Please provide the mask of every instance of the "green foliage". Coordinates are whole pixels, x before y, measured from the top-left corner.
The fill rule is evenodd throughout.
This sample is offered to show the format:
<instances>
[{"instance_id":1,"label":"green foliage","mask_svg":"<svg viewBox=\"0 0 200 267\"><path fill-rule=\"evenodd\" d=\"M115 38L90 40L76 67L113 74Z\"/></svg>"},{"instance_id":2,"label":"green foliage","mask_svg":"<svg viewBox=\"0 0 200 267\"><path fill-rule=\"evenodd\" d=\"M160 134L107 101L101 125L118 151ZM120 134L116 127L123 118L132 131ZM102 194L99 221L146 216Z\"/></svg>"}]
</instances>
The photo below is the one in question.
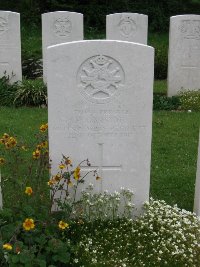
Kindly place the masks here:
<instances>
[{"instance_id":1,"label":"green foliage","mask_svg":"<svg viewBox=\"0 0 200 267\"><path fill-rule=\"evenodd\" d=\"M40 16L42 13L60 10L65 10L79 12L84 14L86 28L92 27L98 29L99 32L105 29L105 16L108 14L120 12L129 12L147 14L149 18L149 27L151 31L163 32L169 29L169 17L174 15L185 14L199 14L200 6L200 2L197 0L190 0L186 1L182 0L174 0L166 1L162 0L158 1L154 0L150 1L145 0L143 1L137 0L133 1L129 0L105 0L107 1L95 0L91 1L87 0L48 0L15 0L17 1L4 0L1 4L1 9L21 12L22 22L31 25L39 25L41 21Z\"/></svg>"},{"instance_id":2,"label":"green foliage","mask_svg":"<svg viewBox=\"0 0 200 267\"><path fill-rule=\"evenodd\" d=\"M12 106L15 97L15 93L19 85L17 83L11 84L10 83L10 77L6 75L6 72L5 75L1 78L0 79L0 105L5 106Z\"/></svg>"},{"instance_id":3,"label":"green foliage","mask_svg":"<svg viewBox=\"0 0 200 267\"><path fill-rule=\"evenodd\" d=\"M168 97L164 95L160 94L154 94L153 107L154 110L175 110L180 109L180 101L179 97L176 96Z\"/></svg>"},{"instance_id":4,"label":"green foliage","mask_svg":"<svg viewBox=\"0 0 200 267\"><path fill-rule=\"evenodd\" d=\"M21 85L17 88L16 93L15 91L14 105L18 107L19 106L37 106L46 105L47 103L47 88L45 84L44 84L42 80L23 80Z\"/></svg>"},{"instance_id":5,"label":"green foliage","mask_svg":"<svg viewBox=\"0 0 200 267\"><path fill-rule=\"evenodd\" d=\"M17 106L15 107L23 106L36 106L47 105L47 88L43 81L38 79L39 80L27 80L25 79L21 82L12 84L11 85L9 76L3 76L0 80L0 105L3 106Z\"/></svg>"},{"instance_id":6,"label":"green foliage","mask_svg":"<svg viewBox=\"0 0 200 267\"><path fill-rule=\"evenodd\" d=\"M180 100L181 109L186 110L196 111L200 111L200 89L196 91L189 90L180 92L179 96Z\"/></svg>"}]
</instances>

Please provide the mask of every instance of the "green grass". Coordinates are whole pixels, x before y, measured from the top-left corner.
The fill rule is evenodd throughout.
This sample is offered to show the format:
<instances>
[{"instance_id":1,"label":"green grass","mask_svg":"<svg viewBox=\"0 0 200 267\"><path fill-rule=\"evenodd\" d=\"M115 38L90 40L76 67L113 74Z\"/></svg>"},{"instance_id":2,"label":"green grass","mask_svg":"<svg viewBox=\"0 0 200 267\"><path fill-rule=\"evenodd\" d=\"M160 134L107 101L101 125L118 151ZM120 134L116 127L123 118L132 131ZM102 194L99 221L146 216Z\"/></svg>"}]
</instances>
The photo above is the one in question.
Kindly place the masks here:
<instances>
[{"instance_id":1,"label":"green grass","mask_svg":"<svg viewBox=\"0 0 200 267\"><path fill-rule=\"evenodd\" d=\"M155 80L154 83L154 93L168 94L167 93L167 81L165 80Z\"/></svg>"},{"instance_id":2,"label":"green grass","mask_svg":"<svg viewBox=\"0 0 200 267\"><path fill-rule=\"evenodd\" d=\"M198 140L198 133L200 122L200 113L170 112L154 112L153 121L152 155L151 186L151 195L157 199L164 199L169 204L173 204L177 203L179 207L192 211L194 195L194 187L196 171L196 167ZM34 134L37 130L39 126L47 121L47 109L31 108L21 108L17 109L9 108L0 108L0 134L6 132L24 138L29 145L33 143Z\"/></svg>"},{"instance_id":3,"label":"green grass","mask_svg":"<svg viewBox=\"0 0 200 267\"><path fill-rule=\"evenodd\" d=\"M159 199L164 199L167 203L172 204L178 203L179 207L189 210L192 210L193 204L194 188L196 172L196 167L198 143L198 134L200 122L200 113L172 112L154 112L153 128L152 151L151 189L151 193L154 198Z\"/></svg>"}]
</instances>

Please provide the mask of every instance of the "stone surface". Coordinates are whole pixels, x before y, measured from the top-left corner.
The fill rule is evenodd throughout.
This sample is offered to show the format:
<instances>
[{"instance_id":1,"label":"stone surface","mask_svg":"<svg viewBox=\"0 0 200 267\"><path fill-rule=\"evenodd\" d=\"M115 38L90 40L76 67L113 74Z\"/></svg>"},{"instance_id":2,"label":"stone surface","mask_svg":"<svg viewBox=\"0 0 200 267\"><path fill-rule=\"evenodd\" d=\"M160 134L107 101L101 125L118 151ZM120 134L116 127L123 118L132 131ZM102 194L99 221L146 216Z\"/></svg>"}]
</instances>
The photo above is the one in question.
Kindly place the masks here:
<instances>
[{"instance_id":1,"label":"stone surface","mask_svg":"<svg viewBox=\"0 0 200 267\"><path fill-rule=\"evenodd\" d=\"M183 89L190 89L194 90L200 88L200 15L178 15L170 18L170 31L169 46L168 69L168 96L177 95L178 92Z\"/></svg>"},{"instance_id":2,"label":"stone surface","mask_svg":"<svg viewBox=\"0 0 200 267\"><path fill-rule=\"evenodd\" d=\"M95 190L119 191L121 187L132 189L135 194L135 201L137 208L141 207L143 201L148 200L149 194L151 150L152 122L153 71L154 49L144 45L120 41L80 41L53 46L48 48L48 75L47 79L48 89L48 112L50 157L53 161L52 171L55 175L62 154L72 157L74 166L88 157L94 169L98 168L99 175L103 178L97 182L92 175L87 178L87 183L92 182L95 186ZM84 167L81 175L92 168Z\"/></svg>"},{"instance_id":3,"label":"stone surface","mask_svg":"<svg viewBox=\"0 0 200 267\"><path fill-rule=\"evenodd\" d=\"M21 48L20 25L20 14L14 12L6 11L0 11L0 77L4 76L6 71L6 75L9 75L11 84L12 83L21 80L22 80L21 54Z\"/></svg>"},{"instance_id":4,"label":"stone surface","mask_svg":"<svg viewBox=\"0 0 200 267\"><path fill-rule=\"evenodd\" d=\"M42 36L43 58L43 78L46 83L46 51L48 46L51 46L57 44L74 41L83 40L83 15L79 13L74 12L62 11L56 11L58 12L54 12L46 13L42 14Z\"/></svg>"},{"instance_id":5,"label":"stone surface","mask_svg":"<svg viewBox=\"0 0 200 267\"><path fill-rule=\"evenodd\" d=\"M148 24L148 16L146 15L134 13L114 13L116 14L111 14L106 16L106 38L112 40L120 40L145 44L147 44Z\"/></svg>"},{"instance_id":6,"label":"stone surface","mask_svg":"<svg viewBox=\"0 0 200 267\"><path fill-rule=\"evenodd\" d=\"M199 135L199 144L198 153L197 166L196 179L195 192L194 207L194 211L199 217L200 215L200 132Z\"/></svg>"}]
</instances>

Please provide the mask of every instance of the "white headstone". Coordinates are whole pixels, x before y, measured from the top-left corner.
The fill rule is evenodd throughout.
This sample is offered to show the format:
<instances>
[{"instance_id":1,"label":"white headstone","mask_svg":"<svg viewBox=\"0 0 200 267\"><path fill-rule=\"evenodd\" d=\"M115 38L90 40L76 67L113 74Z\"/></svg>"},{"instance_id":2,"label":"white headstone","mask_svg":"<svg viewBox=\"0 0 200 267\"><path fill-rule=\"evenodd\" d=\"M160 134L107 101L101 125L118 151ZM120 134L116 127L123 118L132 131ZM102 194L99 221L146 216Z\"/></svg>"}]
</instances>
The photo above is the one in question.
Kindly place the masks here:
<instances>
[{"instance_id":1,"label":"white headstone","mask_svg":"<svg viewBox=\"0 0 200 267\"><path fill-rule=\"evenodd\" d=\"M42 14L42 36L43 58L43 78L46 83L46 55L47 47L50 46L62 43L74 41L83 40L83 15L79 13L74 12L62 11L56 11L58 12L53 12Z\"/></svg>"},{"instance_id":2,"label":"white headstone","mask_svg":"<svg viewBox=\"0 0 200 267\"><path fill-rule=\"evenodd\" d=\"M116 14L111 14L106 16L106 39L115 40L120 40L145 44L147 44L148 24L148 16L146 15L134 13L114 13Z\"/></svg>"},{"instance_id":3,"label":"white headstone","mask_svg":"<svg viewBox=\"0 0 200 267\"><path fill-rule=\"evenodd\" d=\"M197 168L196 177L195 192L194 207L194 211L199 217L200 215L200 133L199 136L199 144L198 153Z\"/></svg>"},{"instance_id":4,"label":"white headstone","mask_svg":"<svg viewBox=\"0 0 200 267\"><path fill-rule=\"evenodd\" d=\"M170 31L169 46L168 69L168 96L177 95L178 92L183 89L189 89L194 90L200 88L200 15L178 15L170 18Z\"/></svg>"},{"instance_id":5,"label":"white headstone","mask_svg":"<svg viewBox=\"0 0 200 267\"><path fill-rule=\"evenodd\" d=\"M22 80L21 54L21 48L20 25L20 14L14 12L6 11L0 11L0 77L4 76L6 71L6 75L10 76L10 81L11 83Z\"/></svg>"},{"instance_id":6,"label":"white headstone","mask_svg":"<svg viewBox=\"0 0 200 267\"><path fill-rule=\"evenodd\" d=\"M95 190L119 191L121 187L128 188L134 191L137 209L141 207L143 201L148 200L149 195L152 127L153 72L154 66L154 49L144 45L120 41L93 40L68 43L54 46L48 48L48 104L50 157L53 162L52 170L55 175L62 154L69 156L74 160L74 166L88 157L94 168L98 168L102 181L95 181L93 176L87 178L87 182L92 182L96 186ZM86 172L88 167L81 169Z\"/></svg>"}]
</instances>

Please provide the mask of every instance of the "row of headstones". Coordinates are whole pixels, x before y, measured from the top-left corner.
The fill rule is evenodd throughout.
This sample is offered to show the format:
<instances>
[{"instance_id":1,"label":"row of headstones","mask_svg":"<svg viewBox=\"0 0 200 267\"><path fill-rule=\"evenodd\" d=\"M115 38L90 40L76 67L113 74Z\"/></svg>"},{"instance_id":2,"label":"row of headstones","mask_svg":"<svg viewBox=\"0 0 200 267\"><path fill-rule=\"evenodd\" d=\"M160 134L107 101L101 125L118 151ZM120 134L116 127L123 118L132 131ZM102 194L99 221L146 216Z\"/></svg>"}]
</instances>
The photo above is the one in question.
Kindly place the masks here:
<instances>
[{"instance_id":1,"label":"row of headstones","mask_svg":"<svg viewBox=\"0 0 200 267\"><path fill-rule=\"evenodd\" d=\"M172 17L171 16L170 23L169 54L168 67L168 96L176 95L182 88L195 90L200 88L200 15L181 15ZM43 72L44 80L46 83L46 55L47 47L55 44L74 41L83 40L83 15L75 12L60 11L58 12L47 13L42 15L42 30L43 52ZM22 80L21 61L20 26L20 17L17 13L5 11L0 11L0 76L6 71L11 76L12 72L16 75L12 77L11 81ZM110 40L120 40L139 43L147 45L147 38L148 18L146 15L131 13L118 13L116 14L108 15L106 19L106 38Z\"/></svg>"},{"instance_id":2,"label":"row of headstones","mask_svg":"<svg viewBox=\"0 0 200 267\"><path fill-rule=\"evenodd\" d=\"M108 188L110 192L117 191L122 187L133 190L136 207L139 211L143 202L149 198L151 151L152 122L154 48L142 44L112 40L97 40L95 41L77 41L59 44L49 47L46 52L47 62L48 108L49 138L49 145L50 157L53 163L52 174L56 173L62 154L72 156L75 166L85 158L89 158L96 166L83 166L81 171L86 173L91 170L98 169L101 181L95 183L95 190L100 191ZM9 17L0 19L0 29L1 37L4 36L2 47L6 52L11 51L15 61L14 48L18 42L9 35L5 38L4 33L10 29L11 25L15 28L18 20L12 20L12 24L5 23ZM56 33L66 28L65 21L63 28L58 18ZM198 41L196 35L198 31L198 27L186 39L191 40L190 36L196 37L192 40ZM199 193L198 182L196 188L196 202L198 205ZM86 181L94 183L94 175L89 175ZM72 29L72 25L67 20L67 30ZM180 32L187 33L183 24ZM6 65L6 59L1 58ZM6 40L9 45L6 47ZM19 48L17 53L21 53Z\"/></svg>"}]
</instances>

